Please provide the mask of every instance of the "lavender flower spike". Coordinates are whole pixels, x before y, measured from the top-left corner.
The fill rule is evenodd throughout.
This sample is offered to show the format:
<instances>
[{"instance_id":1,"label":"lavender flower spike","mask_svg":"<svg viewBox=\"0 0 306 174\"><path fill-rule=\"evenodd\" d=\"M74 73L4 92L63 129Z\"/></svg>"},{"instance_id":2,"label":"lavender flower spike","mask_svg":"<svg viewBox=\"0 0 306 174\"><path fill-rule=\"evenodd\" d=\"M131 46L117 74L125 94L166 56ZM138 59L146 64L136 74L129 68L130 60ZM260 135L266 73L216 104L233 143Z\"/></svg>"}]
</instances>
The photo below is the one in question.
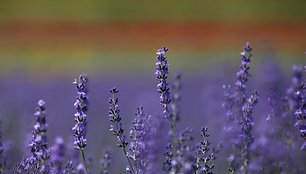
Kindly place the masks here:
<instances>
[{"instance_id":1,"label":"lavender flower spike","mask_svg":"<svg viewBox=\"0 0 306 174\"><path fill-rule=\"evenodd\" d=\"M112 88L111 90L110 88L111 97L109 101L110 106L109 111L109 118L112 123L111 126L110 130L117 138L119 143L116 145L122 149L128 161L129 165L126 169L132 173L132 174L136 174L134 169L129 158L127 153L126 148L128 145L128 143L125 136L123 135L124 129L123 131L123 126L121 120L120 111L118 103L118 99L116 96L116 94L120 91L116 88Z\"/></svg>"},{"instance_id":2,"label":"lavender flower spike","mask_svg":"<svg viewBox=\"0 0 306 174\"><path fill-rule=\"evenodd\" d=\"M74 115L76 124L75 125L72 129L74 138L74 147L79 150L81 152L84 163L86 170L87 170L86 162L84 152L84 148L85 148L87 144L86 140L87 141L85 137L87 132L87 117L86 113L88 109L88 89L87 87L88 79L86 75L80 75L78 79L77 79L72 83L76 85L77 93L77 97L76 101L74 105L77 111Z\"/></svg>"},{"instance_id":3,"label":"lavender flower spike","mask_svg":"<svg viewBox=\"0 0 306 174\"><path fill-rule=\"evenodd\" d=\"M44 172L48 171L45 165L46 161L48 160L50 156L47 141L47 136L46 134L48 125L46 121L46 112L45 103L42 99L38 101L38 106L35 113L34 112L34 116L36 116L36 122L34 126L32 141L29 145L30 149L31 147L32 156L27 159L27 163L31 165L31 164L38 163L39 169L39 171Z\"/></svg>"},{"instance_id":4,"label":"lavender flower spike","mask_svg":"<svg viewBox=\"0 0 306 174\"><path fill-rule=\"evenodd\" d=\"M252 53L252 49L249 42L247 42L245 47L243 48L243 52L241 53L242 59L240 68L240 72L239 70L236 75L237 75L237 80L235 84L236 87L243 92L245 91L246 87L246 83L250 77L249 70L250 69L249 64L253 55Z\"/></svg>"},{"instance_id":5,"label":"lavender flower spike","mask_svg":"<svg viewBox=\"0 0 306 174\"><path fill-rule=\"evenodd\" d=\"M221 149L222 143L219 143L217 148L212 148L212 150L210 150L210 145L208 129L207 127L203 127L201 131L201 136L203 139L196 147L196 161L194 165L194 173L196 174L200 173L211 174L213 173L214 163L215 158L216 160L216 154L219 153L220 149Z\"/></svg>"},{"instance_id":6,"label":"lavender flower spike","mask_svg":"<svg viewBox=\"0 0 306 174\"><path fill-rule=\"evenodd\" d=\"M157 55L156 70L155 74L158 81L159 82L157 86L158 90L158 91L160 94L160 102L162 105L164 109L164 111L163 112L166 118L170 118L170 110L169 105L171 101L171 99L169 89L169 85L167 81L167 76L169 72L168 71L168 67L169 65L165 56L165 54L168 50L168 48L163 47L156 52Z\"/></svg>"},{"instance_id":7,"label":"lavender flower spike","mask_svg":"<svg viewBox=\"0 0 306 174\"><path fill-rule=\"evenodd\" d=\"M234 90L229 86L224 86L226 99L224 105L227 110L228 123L229 125L227 130L231 134L231 139L234 145L233 148L233 152L228 159L230 163L231 167L231 171L236 172L239 170L243 173L247 173L249 163L251 156L250 147L254 140L253 139L252 131L254 122L253 121L252 113L258 99L258 93L255 91L249 98L246 92L246 86L250 76L249 72L252 55L252 49L248 41L241 54L241 61L240 70L236 73L237 79Z\"/></svg>"},{"instance_id":8,"label":"lavender flower spike","mask_svg":"<svg viewBox=\"0 0 306 174\"><path fill-rule=\"evenodd\" d=\"M156 52L157 55L156 70L155 74L158 81L157 88L159 89L157 90L160 94L160 102L163 108L163 113L165 117L166 118L170 121L171 129L173 137L173 141L175 145L177 142L176 123L178 116L178 115L173 116L171 105L171 98L169 90L169 85L167 81L168 75L169 74L168 67L169 65L165 56L165 54L168 50L168 48L164 47L163 47ZM175 86L176 89L174 90L179 90L180 86ZM180 98L175 98L176 102ZM180 77L178 78L179 80L177 81L180 81Z\"/></svg>"}]
</instances>

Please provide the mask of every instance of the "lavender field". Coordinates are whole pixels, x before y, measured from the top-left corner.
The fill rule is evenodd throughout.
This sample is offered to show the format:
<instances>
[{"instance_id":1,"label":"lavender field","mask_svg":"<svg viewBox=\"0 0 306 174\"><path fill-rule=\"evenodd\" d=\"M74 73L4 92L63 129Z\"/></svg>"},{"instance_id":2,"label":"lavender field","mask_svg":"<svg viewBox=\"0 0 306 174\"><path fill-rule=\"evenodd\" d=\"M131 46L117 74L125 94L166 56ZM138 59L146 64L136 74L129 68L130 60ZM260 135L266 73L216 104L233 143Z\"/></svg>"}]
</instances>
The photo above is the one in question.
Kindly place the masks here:
<instances>
[{"instance_id":1,"label":"lavender field","mask_svg":"<svg viewBox=\"0 0 306 174\"><path fill-rule=\"evenodd\" d=\"M3 78L1 82L1 106L0 173L99 173L104 174L111 173L151 174L162 173L176 174L203 173L262 173L297 174L306 173L306 99L305 64L298 64L290 66L284 66L270 55L257 54L248 41L236 54L237 58L227 62L214 62L204 66L213 68L201 73L190 73L178 72L169 60L174 60L167 54L176 51L165 47L152 52L150 69L144 74L134 74L130 76L101 76L94 74L69 75L42 80L34 79L17 73Z\"/></svg>"}]
</instances>

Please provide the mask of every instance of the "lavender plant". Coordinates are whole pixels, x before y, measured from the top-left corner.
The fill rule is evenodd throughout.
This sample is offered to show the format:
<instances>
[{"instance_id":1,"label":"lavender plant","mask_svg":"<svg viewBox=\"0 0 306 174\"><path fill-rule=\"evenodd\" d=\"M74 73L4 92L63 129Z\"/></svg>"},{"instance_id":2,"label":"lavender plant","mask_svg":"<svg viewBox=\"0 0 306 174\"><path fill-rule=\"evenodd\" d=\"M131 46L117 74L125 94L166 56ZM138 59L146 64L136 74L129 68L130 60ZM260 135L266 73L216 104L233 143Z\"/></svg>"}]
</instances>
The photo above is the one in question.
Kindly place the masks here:
<instances>
[{"instance_id":1,"label":"lavender plant","mask_svg":"<svg viewBox=\"0 0 306 174\"><path fill-rule=\"evenodd\" d=\"M86 75L80 75L78 79L77 79L72 83L76 85L77 93L77 97L76 101L74 105L77 111L74 115L76 124L75 125L72 129L74 138L74 147L80 151L81 153L84 164L85 169L88 170L87 167L86 160L84 152L84 150L87 144L87 141L85 137L87 132L87 117L86 113L88 109L88 89L87 87L88 79Z\"/></svg>"},{"instance_id":2,"label":"lavender plant","mask_svg":"<svg viewBox=\"0 0 306 174\"><path fill-rule=\"evenodd\" d=\"M45 103L42 99L38 101L38 106L35 113L34 112L34 116L36 116L36 122L33 128L32 136L32 140L29 146L31 150L31 155L27 158L21 161L18 165L15 171L17 173L49 173L49 167L47 161L48 160L50 156L50 152L48 148L47 137L46 133L48 125L46 121L46 112Z\"/></svg>"},{"instance_id":3,"label":"lavender plant","mask_svg":"<svg viewBox=\"0 0 306 174\"><path fill-rule=\"evenodd\" d=\"M164 163L163 170L170 172L176 172L177 169L172 165L176 165L176 161L173 159L177 157L176 148L178 140L177 141L176 122L176 118L172 116L171 106L171 98L169 84L167 81L168 76L169 72L168 67L169 65L167 60L165 56L165 54L168 50L168 48L164 47L159 49L158 49L156 53L157 55L156 70L155 72L156 78L158 82L157 86L157 90L160 94L160 104L162 105L163 109L163 114L165 118L169 120L171 128L172 140L173 145L169 144L165 153L166 159ZM172 106L175 110L176 103L175 102Z\"/></svg>"},{"instance_id":4,"label":"lavender plant","mask_svg":"<svg viewBox=\"0 0 306 174\"><path fill-rule=\"evenodd\" d=\"M117 96L116 96L119 91L117 88L112 88L111 90L110 88L111 97L109 101L110 106L109 111L109 118L112 123L111 126L110 130L117 138L118 142L117 146L123 150L125 156L126 156L128 163L128 167L127 165L126 170L133 174L137 174L136 173L130 160L130 158L127 153L126 147L128 146L128 143L125 136L122 134L124 133L123 126L121 121L120 108L119 110L118 100Z\"/></svg>"},{"instance_id":5,"label":"lavender plant","mask_svg":"<svg viewBox=\"0 0 306 174\"><path fill-rule=\"evenodd\" d=\"M250 147L254 140L252 133L253 126L254 122L253 121L252 112L257 102L258 98L258 94L256 91L249 97L247 97L246 86L250 76L249 72L252 55L252 48L248 42L241 53L242 59L240 69L236 74L237 78L234 89L230 86L224 86L225 92L225 101L224 106L227 110L227 124L230 129L227 129L228 132L233 135L232 137L232 141L234 145L233 152L228 159L230 161L231 171L235 172L248 173L248 166L251 160L251 156Z\"/></svg>"},{"instance_id":6,"label":"lavender plant","mask_svg":"<svg viewBox=\"0 0 306 174\"><path fill-rule=\"evenodd\" d=\"M165 117L166 118L170 121L172 132L174 139L176 138L176 131L175 124L175 120L172 116L170 108L171 108L170 104L171 102L171 98L169 84L167 81L168 76L169 72L168 67L169 65L167 60L165 56L165 54L168 50L168 48L164 47L162 48L161 48L156 52L157 56L156 69L155 75L158 82L157 86L157 90L160 94L160 102L163 108L163 113Z\"/></svg>"},{"instance_id":7,"label":"lavender plant","mask_svg":"<svg viewBox=\"0 0 306 174\"><path fill-rule=\"evenodd\" d=\"M269 91L259 88L263 94L267 93L271 97L267 100L270 106L269 110L264 110L255 117L260 121L268 114L268 118L261 125L254 127L254 111L257 106L259 96L257 90L248 95L248 83L250 76L250 64L252 57L252 48L248 42L243 49L240 68L236 75L237 80L234 85L224 85L224 105L227 119L225 126L226 137L222 140L226 142L225 157L219 161L225 161L227 155L230 163L229 173L291 173L295 174L306 173L304 163L306 159L305 153L300 153L300 148L295 145L302 143L301 149L306 150L306 85L304 80L302 67L294 66L293 71L293 78L287 93L280 90L276 92L275 88ZM145 113L142 106L137 109L127 138L125 135L121 113L119 108L118 89L113 87L110 91L111 95L109 102L109 118L111 122L110 131L118 140L117 146L122 150L127 163L126 172L133 174L151 174L160 173L179 174L211 174L217 172L224 171L223 165L217 165L216 156L220 152L221 144L214 148L211 143L215 140L208 132L207 126L201 129L201 138L196 145L194 141L198 139L192 135L195 127L182 129L179 124L180 118L185 119L181 114L181 97L182 79L180 74L176 75L173 84L169 80L169 65L165 55L168 49L164 47L157 51L156 68L157 90L159 94L159 102L162 107L162 114L149 114ZM15 168L15 173L30 174L58 174L89 174L89 168L95 173L105 174L119 172L114 167L110 167L113 156L111 151L107 150L100 161L100 168L92 165L99 163L95 159L85 158L85 149L89 151L86 137L87 131L88 91L88 79L86 75L81 75L73 82L77 90L77 96L74 105L76 109L75 118L75 125L72 129L75 142L71 143L64 143L63 138L56 138L53 146L49 149L47 141L47 127L45 102L40 99L35 113L36 121L33 129L31 142L29 146L31 150L28 157L24 158ZM7 165L5 145L2 141L2 133L0 130L0 173L13 173ZM298 126L302 139L299 138L294 123ZM195 118L192 113L188 111L188 119ZM164 129L164 124L170 124L169 128ZM66 151L70 148L69 144L74 152ZM211 102L212 98L205 101ZM195 102L191 103L194 108ZM213 125L217 129L218 125Z\"/></svg>"}]
</instances>

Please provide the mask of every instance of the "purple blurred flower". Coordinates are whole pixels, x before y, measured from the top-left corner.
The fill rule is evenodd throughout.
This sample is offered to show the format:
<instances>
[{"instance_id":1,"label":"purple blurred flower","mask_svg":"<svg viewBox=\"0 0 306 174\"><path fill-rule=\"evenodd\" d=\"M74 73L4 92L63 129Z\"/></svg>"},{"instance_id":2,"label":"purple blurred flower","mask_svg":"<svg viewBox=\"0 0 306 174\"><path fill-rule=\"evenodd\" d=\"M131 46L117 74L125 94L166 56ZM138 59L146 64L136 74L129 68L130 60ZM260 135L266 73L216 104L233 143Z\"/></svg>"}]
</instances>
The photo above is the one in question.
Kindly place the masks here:
<instances>
[{"instance_id":1,"label":"purple blurred flower","mask_svg":"<svg viewBox=\"0 0 306 174\"><path fill-rule=\"evenodd\" d=\"M171 120L173 123L174 128L176 129L176 125L180 118L179 102L181 99L181 94L180 94L182 86L182 81L181 83L182 75L179 73L177 73L175 77L175 80L172 86L173 92L173 93L170 106L171 110Z\"/></svg>"},{"instance_id":2,"label":"purple blurred flower","mask_svg":"<svg viewBox=\"0 0 306 174\"><path fill-rule=\"evenodd\" d=\"M294 65L292 68L292 74L293 72L292 78L291 85L289 89L287 90L288 100L290 105L290 109L293 111L297 110L299 105L299 103L301 100L301 96L303 81L303 71L302 66Z\"/></svg>"},{"instance_id":3,"label":"purple blurred flower","mask_svg":"<svg viewBox=\"0 0 306 174\"><path fill-rule=\"evenodd\" d=\"M138 108L137 109L136 116L132 123L134 124L131 128L130 133L130 137L132 140L130 144L130 148L129 148L131 153L128 153L129 158L133 161L134 161L135 171L137 173L144 173L146 162L147 164L146 153L146 144L145 139L146 141L146 136L148 136L150 132L147 131L149 131L148 118L144 112L142 106Z\"/></svg>"},{"instance_id":4,"label":"purple blurred flower","mask_svg":"<svg viewBox=\"0 0 306 174\"><path fill-rule=\"evenodd\" d=\"M103 154L103 155L100 161L100 170L99 174L110 174L111 172L110 173L110 168L112 157L113 152L109 149Z\"/></svg>"},{"instance_id":5,"label":"purple blurred flower","mask_svg":"<svg viewBox=\"0 0 306 174\"><path fill-rule=\"evenodd\" d=\"M55 139L55 143L51 149L51 168L50 173L52 174L56 174L62 172L64 166L63 162L64 163L66 147L64 143L64 141L62 137L56 137Z\"/></svg>"}]
</instances>

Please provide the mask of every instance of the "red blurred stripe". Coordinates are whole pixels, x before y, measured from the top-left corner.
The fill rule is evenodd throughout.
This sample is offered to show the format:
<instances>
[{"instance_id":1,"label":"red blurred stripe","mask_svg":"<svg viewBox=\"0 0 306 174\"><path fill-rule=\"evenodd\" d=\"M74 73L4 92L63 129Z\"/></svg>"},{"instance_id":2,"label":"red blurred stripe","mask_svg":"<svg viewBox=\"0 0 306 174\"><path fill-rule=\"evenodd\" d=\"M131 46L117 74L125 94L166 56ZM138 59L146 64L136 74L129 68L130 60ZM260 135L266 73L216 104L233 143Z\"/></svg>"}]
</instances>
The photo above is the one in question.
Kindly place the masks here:
<instances>
[{"instance_id":1,"label":"red blurred stripe","mask_svg":"<svg viewBox=\"0 0 306 174\"><path fill-rule=\"evenodd\" d=\"M246 41L268 41L276 44L281 47L291 47L306 48L306 38L305 40L306 23L272 22L229 22L225 23L217 22L200 22L198 21L178 23L174 22L118 22L84 23L62 22L26 21L19 22L15 21L11 22L0 23L0 46L21 47L34 47L39 46L73 48L77 47L114 48L131 48L135 49L151 47L157 47L161 45L170 45L178 47L190 49L209 48L220 46L227 46L240 45Z\"/></svg>"}]
</instances>

